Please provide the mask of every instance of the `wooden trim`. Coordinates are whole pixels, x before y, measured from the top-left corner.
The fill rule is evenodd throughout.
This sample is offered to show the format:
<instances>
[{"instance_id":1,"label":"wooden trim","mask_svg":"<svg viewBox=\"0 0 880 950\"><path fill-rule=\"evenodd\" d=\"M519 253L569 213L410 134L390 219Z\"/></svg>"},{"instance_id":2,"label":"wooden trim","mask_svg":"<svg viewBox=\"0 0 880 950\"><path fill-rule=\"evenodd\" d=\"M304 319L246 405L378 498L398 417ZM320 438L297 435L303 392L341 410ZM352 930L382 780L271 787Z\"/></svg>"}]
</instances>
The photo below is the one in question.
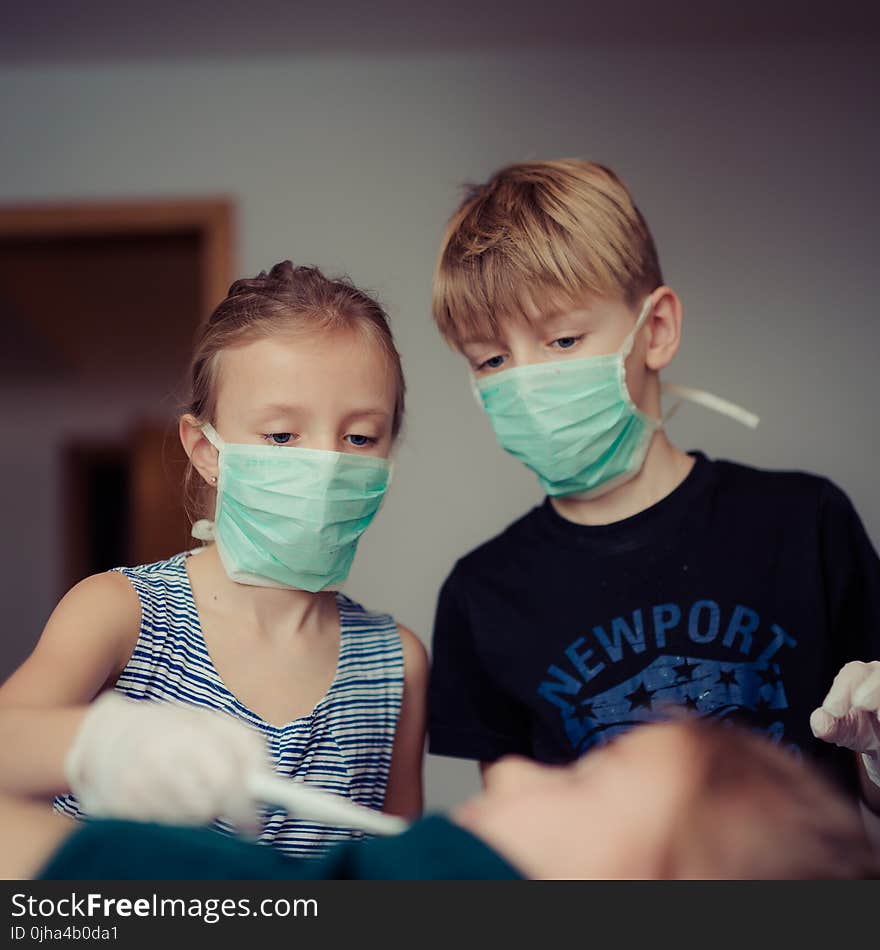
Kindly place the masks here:
<instances>
[{"instance_id":1,"label":"wooden trim","mask_svg":"<svg viewBox=\"0 0 880 950\"><path fill-rule=\"evenodd\" d=\"M204 320L226 295L233 277L233 268L235 213L231 201L214 205L210 215L210 221L203 231L202 250L201 254L203 279L202 288L201 315Z\"/></svg>"},{"instance_id":2,"label":"wooden trim","mask_svg":"<svg viewBox=\"0 0 880 950\"><path fill-rule=\"evenodd\" d=\"M197 231L201 236L201 285L200 318L204 319L225 295L232 278L234 249L233 242L235 212L232 200L223 196L202 199L172 200L142 200L13 204L0 207L0 240L28 237L43 238L130 235Z\"/></svg>"},{"instance_id":3,"label":"wooden trim","mask_svg":"<svg viewBox=\"0 0 880 950\"><path fill-rule=\"evenodd\" d=\"M195 232L199 237L199 268L200 298L196 320L204 320L225 295L233 275L235 210L233 200L222 196L187 200L140 200L14 204L0 206L0 239L61 239L130 237ZM58 567L67 573L68 587L87 572L83 542L88 532L88 513L85 509L84 461L90 455L126 458L131 467L136 461L136 454L124 439L118 443L68 444L63 450L60 470L67 509L65 521L65 563ZM132 500L129 546L134 550L146 543L153 543L135 519L144 515ZM180 511L181 533L185 542L188 537L186 516ZM161 463L156 470L165 478ZM136 479L140 473L133 471L132 478ZM153 471L154 481L161 480ZM132 482L131 491L139 487Z\"/></svg>"}]
</instances>

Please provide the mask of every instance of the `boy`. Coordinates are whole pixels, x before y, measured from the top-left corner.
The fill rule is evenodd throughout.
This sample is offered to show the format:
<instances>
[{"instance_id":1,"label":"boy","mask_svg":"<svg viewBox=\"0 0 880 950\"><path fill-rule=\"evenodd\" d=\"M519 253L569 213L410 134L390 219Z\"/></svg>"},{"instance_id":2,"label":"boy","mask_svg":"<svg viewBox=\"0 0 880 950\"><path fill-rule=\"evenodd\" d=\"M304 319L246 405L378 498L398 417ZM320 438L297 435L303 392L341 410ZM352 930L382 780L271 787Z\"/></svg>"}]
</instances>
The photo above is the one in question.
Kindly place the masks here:
<instances>
[{"instance_id":1,"label":"boy","mask_svg":"<svg viewBox=\"0 0 880 950\"><path fill-rule=\"evenodd\" d=\"M880 809L880 663L863 662L880 658L880 562L844 492L823 478L799 473L767 472L679 450L663 430L660 377L681 344L681 303L673 290L664 284L653 239L624 185L606 167L571 160L511 165L471 191L447 226L435 274L433 308L439 331L470 363L476 388L502 447L536 472L548 498L497 536L458 561L442 588L436 616L430 703L430 751L480 760L484 767L506 753L520 753L548 763L569 761L673 703L701 715L741 721L768 734L782 746L813 757L853 792L859 780L867 803ZM680 394L754 425L751 415L711 395L680 389Z\"/></svg>"}]
</instances>

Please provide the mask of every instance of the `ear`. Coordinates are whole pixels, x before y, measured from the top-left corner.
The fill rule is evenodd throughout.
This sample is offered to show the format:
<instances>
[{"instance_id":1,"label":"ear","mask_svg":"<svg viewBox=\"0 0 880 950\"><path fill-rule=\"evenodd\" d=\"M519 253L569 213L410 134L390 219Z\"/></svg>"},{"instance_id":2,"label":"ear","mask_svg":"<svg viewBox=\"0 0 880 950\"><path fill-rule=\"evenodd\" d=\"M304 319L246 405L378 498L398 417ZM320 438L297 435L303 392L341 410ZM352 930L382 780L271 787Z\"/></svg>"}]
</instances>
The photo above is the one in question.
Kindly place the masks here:
<instances>
[{"instance_id":1,"label":"ear","mask_svg":"<svg viewBox=\"0 0 880 950\"><path fill-rule=\"evenodd\" d=\"M211 487L216 487L218 472L218 451L208 440L201 431L201 425L192 414L188 413L181 416L179 423L179 434L182 445L193 466Z\"/></svg>"},{"instance_id":2,"label":"ear","mask_svg":"<svg viewBox=\"0 0 880 950\"><path fill-rule=\"evenodd\" d=\"M665 369L672 361L680 347L681 337L682 307L678 295L669 287L664 285L656 289L652 295L652 309L646 322L648 341L645 357L646 368L655 371Z\"/></svg>"}]
</instances>

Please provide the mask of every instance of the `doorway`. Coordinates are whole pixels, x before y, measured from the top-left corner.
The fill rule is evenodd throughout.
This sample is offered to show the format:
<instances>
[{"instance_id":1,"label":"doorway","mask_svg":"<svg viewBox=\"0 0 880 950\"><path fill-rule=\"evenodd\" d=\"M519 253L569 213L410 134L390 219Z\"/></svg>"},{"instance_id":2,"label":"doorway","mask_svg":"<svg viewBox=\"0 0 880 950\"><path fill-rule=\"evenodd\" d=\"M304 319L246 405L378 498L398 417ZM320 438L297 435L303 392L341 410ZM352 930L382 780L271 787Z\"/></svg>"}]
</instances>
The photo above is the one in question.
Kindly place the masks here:
<instances>
[{"instance_id":1,"label":"doorway","mask_svg":"<svg viewBox=\"0 0 880 950\"><path fill-rule=\"evenodd\" d=\"M0 323L5 341L0 350L0 377L7 401L20 400L21 408L49 405L52 423L36 437L53 440L56 506L60 514L58 556L54 569L57 595L84 577L115 566L147 563L170 556L189 545L189 522L181 503L185 458L177 440L176 424L193 337L199 324L224 296L231 280L234 209L229 198L172 201L137 201L0 207ZM35 493L30 505L42 503ZM24 498L29 486L20 486Z\"/></svg>"}]
</instances>

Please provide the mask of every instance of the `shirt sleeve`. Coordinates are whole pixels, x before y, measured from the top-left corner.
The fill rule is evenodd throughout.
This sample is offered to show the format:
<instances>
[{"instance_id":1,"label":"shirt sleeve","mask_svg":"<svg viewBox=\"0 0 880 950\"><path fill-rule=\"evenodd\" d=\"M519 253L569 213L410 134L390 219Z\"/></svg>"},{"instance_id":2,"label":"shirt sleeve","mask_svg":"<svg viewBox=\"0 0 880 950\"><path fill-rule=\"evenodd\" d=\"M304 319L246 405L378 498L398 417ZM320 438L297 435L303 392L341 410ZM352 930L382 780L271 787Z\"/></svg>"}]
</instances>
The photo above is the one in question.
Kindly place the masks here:
<instances>
[{"instance_id":1,"label":"shirt sleeve","mask_svg":"<svg viewBox=\"0 0 880 950\"><path fill-rule=\"evenodd\" d=\"M492 761L506 754L530 755L531 749L529 721L526 708L495 682L482 661L475 642L474 631L464 603L455 569L445 583L439 595L433 634L432 664L429 691L429 752L436 754L486 761Z\"/></svg>"},{"instance_id":2,"label":"shirt sleeve","mask_svg":"<svg viewBox=\"0 0 880 950\"><path fill-rule=\"evenodd\" d=\"M855 509L846 494L832 483L827 482L820 503L820 527L824 576L829 614L829 628L832 632L838 667L852 660L870 661L880 659L880 560Z\"/></svg>"}]
</instances>

